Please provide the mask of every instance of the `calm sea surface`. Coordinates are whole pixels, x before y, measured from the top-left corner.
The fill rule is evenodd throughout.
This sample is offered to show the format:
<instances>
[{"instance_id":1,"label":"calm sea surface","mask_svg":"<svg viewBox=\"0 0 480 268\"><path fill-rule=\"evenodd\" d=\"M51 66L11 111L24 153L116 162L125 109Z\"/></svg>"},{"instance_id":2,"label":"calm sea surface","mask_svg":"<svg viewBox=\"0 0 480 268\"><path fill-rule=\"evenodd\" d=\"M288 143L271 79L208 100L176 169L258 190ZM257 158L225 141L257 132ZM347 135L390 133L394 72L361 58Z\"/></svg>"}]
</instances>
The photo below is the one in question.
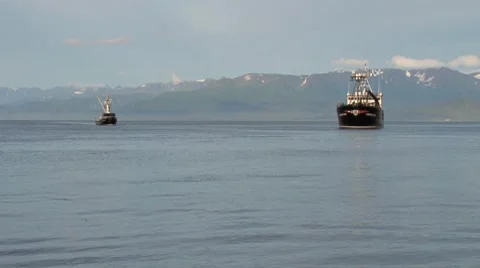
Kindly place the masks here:
<instances>
[{"instance_id":1,"label":"calm sea surface","mask_svg":"<svg viewBox=\"0 0 480 268\"><path fill-rule=\"evenodd\" d=\"M46 122L2 121L0 128L0 267L206 267L293 267L480 267L480 124L438 123L386 123L384 130L358 131L338 130L336 123L272 123L155 123L121 122L116 126L96 126L89 122Z\"/></svg>"}]
</instances>

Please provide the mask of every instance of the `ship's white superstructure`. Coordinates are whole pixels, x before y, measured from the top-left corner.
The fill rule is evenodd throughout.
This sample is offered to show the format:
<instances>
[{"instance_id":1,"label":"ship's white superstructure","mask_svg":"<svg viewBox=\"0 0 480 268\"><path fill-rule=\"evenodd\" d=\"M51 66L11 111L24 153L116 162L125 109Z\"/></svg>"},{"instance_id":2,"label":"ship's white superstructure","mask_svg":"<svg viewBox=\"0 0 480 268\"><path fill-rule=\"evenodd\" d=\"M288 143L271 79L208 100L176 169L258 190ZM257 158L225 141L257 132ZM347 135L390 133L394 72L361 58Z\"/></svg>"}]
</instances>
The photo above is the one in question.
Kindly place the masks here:
<instances>
[{"instance_id":1,"label":"ship's white superstructure","mask_svg":"<svg viewBox=\"0 0 480 268\"><path fill-rule=\"evenodd\" d=\"M370 85L369 81L370 73L367 69L366 64L364 68L365 69L357 71L353 71L351 76L351 80L355 82L355 85L352 94L348 89L347 98L347 105L362 104L369 106L376 106L376 100L367 92L369 91L377 97L380 107L382 107L383 93L381 93L379 88L377 93L374 93Z\"/></svg>"}]
</instances>

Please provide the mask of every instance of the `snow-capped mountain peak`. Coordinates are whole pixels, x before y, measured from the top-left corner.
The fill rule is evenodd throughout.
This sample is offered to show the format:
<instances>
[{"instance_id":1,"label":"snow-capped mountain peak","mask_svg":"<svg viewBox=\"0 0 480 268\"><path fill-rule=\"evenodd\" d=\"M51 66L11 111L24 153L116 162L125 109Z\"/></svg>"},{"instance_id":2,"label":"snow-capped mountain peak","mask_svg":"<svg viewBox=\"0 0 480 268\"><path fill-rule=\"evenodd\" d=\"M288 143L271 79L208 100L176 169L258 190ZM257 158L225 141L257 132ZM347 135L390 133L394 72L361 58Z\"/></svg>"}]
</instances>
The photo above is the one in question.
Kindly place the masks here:
<instances>
[{"instance_id":1,"label":"snow-capped mountain peak","mask_svg":"<svg viewBox=\"0 0 480 268\"><path fill-rule=\"evenodd\" d=\"M405 72L405 76L410 79L417 79L416 83L419 84L423 84L427 87L434 87L433 81L435 77L434 75L430 76L429 76L425 70L419 71L421 70L416 70L414 71L410 70L406 70Z\"/></svg>"}]
</instances>

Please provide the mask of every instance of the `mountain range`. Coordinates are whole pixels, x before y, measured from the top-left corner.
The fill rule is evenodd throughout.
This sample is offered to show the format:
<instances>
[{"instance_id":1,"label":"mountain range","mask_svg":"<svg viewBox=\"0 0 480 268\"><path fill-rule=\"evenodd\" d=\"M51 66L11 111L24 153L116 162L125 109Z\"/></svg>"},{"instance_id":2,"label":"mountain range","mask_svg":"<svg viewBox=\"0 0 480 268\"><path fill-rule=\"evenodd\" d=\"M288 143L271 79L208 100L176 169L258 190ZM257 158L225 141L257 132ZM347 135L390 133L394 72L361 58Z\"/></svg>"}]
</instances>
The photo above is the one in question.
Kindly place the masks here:
<instances>
[{"instance_id":1,"label":"mountain range","mask_svg":"<svg viewBox=\"0 0 480 268\"><path fill-rule=\"evenodd\" d=\"M81 119L90 120L99 115L101 109L96 97L111 96L113 100L112 110L117 113L119 120L126 119L231 119L250 120L254 119L281 120L336 120L336 104L345 101L349 83L350 71L331 71L331 72L306 75L296 75L265 73L251 73L232 78L206 79L191 81L183 81L176 79L167 83L150 83L134 87L99 85L73 85L57 87L49 89L33 88L22 88L14 89L0 86L0 119ZM385 120L446 120L463 121L478 120L480 112L480 73L467 74L444 67L436 68L403 70L399 69L384 69L377 73L369 80L374 91L380 88L384 95Z\"/></svg>"}]
</instances>

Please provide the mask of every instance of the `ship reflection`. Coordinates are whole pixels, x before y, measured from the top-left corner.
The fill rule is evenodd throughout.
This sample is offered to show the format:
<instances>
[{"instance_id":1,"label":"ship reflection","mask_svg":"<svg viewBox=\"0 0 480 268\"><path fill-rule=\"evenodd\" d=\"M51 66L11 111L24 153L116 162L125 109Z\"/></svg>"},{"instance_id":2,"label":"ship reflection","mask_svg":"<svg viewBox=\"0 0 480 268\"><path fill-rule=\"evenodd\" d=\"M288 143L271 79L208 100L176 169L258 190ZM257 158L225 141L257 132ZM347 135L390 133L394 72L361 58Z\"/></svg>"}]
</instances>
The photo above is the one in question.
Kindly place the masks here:
<instances>
[{"instance_id":1,"label":"ship reflection","mask_svg":"<svg viewBox=\"0 0 480 268\"><path fill-rule=\"evenodd\" d=\"M345 132L347 145L349 149L349 155L350 163L346 164L345 181L345 195L348 203L352 206L350 211L352 224L374 224L374 220L379 196L379 161L382 140L380 132L364 131Z\"/></svg>"}]
</instances>

